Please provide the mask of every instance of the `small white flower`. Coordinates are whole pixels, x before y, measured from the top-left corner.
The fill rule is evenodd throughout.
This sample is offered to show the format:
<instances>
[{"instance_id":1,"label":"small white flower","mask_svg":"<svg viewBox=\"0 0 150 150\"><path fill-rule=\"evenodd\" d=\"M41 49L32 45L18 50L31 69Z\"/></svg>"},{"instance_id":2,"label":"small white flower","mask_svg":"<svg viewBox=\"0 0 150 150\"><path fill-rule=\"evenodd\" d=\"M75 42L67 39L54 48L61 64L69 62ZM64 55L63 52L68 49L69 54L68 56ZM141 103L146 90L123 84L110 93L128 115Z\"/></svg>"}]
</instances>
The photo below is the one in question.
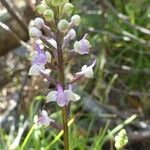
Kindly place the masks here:
<instances>
[{"instance_id":1,"label":"small white flower","mask_svg":"<svg viewBox=\"0 0 150 150\"><path fill-rule=\"evenodd\" d=\"M30 37L37 39L38 39L42 36L42 32L38 29L36 27L32 27L29 29L29 33Z\"/></svg>"},{"instance_id":2,"label":"small white flower","mask_svg":"<svg viewBox=\"0 0 150 150\"><path fill-rule=\"evenodd\" d=\"M93 67L94 67L96 63L96 59L92 64L92 65L89 66L85 65L82 67L81 72L77 72L76 75L83 75L88 78L93 78L94 73L93 72Z\"/></svg>"},{"instance_id":3,"label":"small white flower","mask_svg":"<svg viewBox=\"0 0 150 150\"><path fill-rule=\"evenodd\" d=\"M45 69L45 67L44 66L40 66L35 64L30 67L28 75L33 76L39 76L41 71L44 71Z\"/></svg>"},{"instance_id":4,"label":"small white flower","mask_svg":"<svg viewBox=\"0 0 150 150\"><path fill-rule=\"evenodd\" d=\"M47 62L49 62L50 63L52 58L51 54L47 51L45 53Z\"/></svg>"},{"instance_id":5,"label":"small white flower","mask_svg":"<svg viewBox=\"0 0 150 150\"><path fill-rule=\"evenodd\" d=\"M50 118L49 119L48 113L44 110L42 110L41 114L38 120L38 124L42 125L49 126L51 122L54 122L54 120Z\"/></svg>"}]
</instances>

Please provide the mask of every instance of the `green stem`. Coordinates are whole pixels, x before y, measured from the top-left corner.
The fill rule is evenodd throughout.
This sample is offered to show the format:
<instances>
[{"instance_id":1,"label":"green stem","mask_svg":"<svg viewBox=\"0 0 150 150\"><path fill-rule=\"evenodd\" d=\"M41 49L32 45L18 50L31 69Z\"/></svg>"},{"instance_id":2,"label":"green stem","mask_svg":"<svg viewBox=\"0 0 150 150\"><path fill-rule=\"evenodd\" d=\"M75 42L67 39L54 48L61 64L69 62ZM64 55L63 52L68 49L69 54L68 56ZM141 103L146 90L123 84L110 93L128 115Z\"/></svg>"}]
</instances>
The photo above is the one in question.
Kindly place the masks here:
<instances>
[{"instance_id":1,"label":"green stem","mask_svg":"<svg viewBox=\"0 0 150 150\"><path fill-rule=\"evenodd\" d=\"M69 146L68 133L68 128L67 121L68 123L67 118L67 109L66 108L68 107L65 106L63 107L62 108L62 113L63 119L63 123L64 137L64 148L65 150L69 150Z\"/></svg>"}]
</instances>

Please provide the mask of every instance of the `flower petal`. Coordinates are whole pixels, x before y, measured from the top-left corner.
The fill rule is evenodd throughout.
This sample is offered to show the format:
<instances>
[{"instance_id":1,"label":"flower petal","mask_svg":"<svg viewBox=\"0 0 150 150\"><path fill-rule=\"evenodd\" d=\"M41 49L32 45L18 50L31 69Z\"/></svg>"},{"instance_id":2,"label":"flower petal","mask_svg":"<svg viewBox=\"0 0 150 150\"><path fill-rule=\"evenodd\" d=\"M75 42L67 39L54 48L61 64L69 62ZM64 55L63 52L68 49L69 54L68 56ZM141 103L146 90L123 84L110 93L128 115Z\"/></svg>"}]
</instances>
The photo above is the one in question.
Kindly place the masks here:
<instances>
[{"instance_id":1,"label":"flower petal","mask_svg":"<svg viewBox=\"0 0 150 150\"><path fill-rule=\"evenodd\" d=\"M47 50L45 53L47 61L48 62L50 63L51 61L52 56L51 55Z\"/></svg>"},{"instance_id":2,"label":"flower petal","mask_svg":"<svg viewBox=\"0 0 150 150\"><path fill-rule=\"evenodd\" d=\"M60 107L62 107L66 105L68 100L67 99L66 94L65 96L64 92L60 93L57 93L56 99L57 103Z\"/></svg>"},{"instance_id":3,"label":"flower petal","mask_svg":"<svg viewBox=\"0 0 150 150\"><path fill-rule=\"evenodd\" d=\"M84 36L80 41L76 41L74 44L74 51L82 55L84 54L88 54L89 52L89 48L91 48L91 46L90 42L86 39L87 35L86 33Z\"/></svg>"},{"instance_id":4,"label":"flower petal","mask_svg":"<svg viewBox=\"0 0 150 150\"><path fill-rule=\"evenodd\" d=\"M42 110L41 114L44 116L48 116L48 114L46 110Z\"/></svg>"},{"instance_id":5,"label":"flower petal","mask_svg":"<svg viewBox=\"0 0 150 150\"><path fill-rule=\"evenodd\" d=\"M91 67L88 67L87 70L86 69L84 73L87 78L93 78L94 75L93 70Z\"/></svg>"},{"instance_id":6,"label":"flower petal","mask_svg":"<svg viewBox=\"0 0 150 150\"><path fill-rule=\"evenodd\" d=\"M92 67L93 68L96 64L96 60L94 60L90 67Z\"/></svg>"},{"instance_id":7,"label":"flower petal","mask_svg":"<svg viewBox=\"0 0 150 150\"><path fill-rule=\"evenodd\" d=\"M46 98L46 103L48 103L52 101L56 101L57 91L53 91L49 92Z\"/></svg>"},{"instance_id":8,"label":"flower petal","mask_svg":"<svg viewBox=\"0 0 150 150\"><path fill-rule=\"evenodd\" d=\"M77 94L74 93L75 101L77 101L81 99L81 97Z\"/></svg>"},{"instance_id":9,"label":"flower petal","mask_svg":"<svg viewBox=\"0 0 150 150\"><path fill-rule=\"evenodd\" d=\"M61 84L59 84L58 83L57 88L58 93L63 93L63 88Z\"/></svg>"},{"instance_id":10,"label":"flower petal","mask_svg":"<svg viewBox=\"0 0 150 150\"><path fill-rule=\"evenodd\" d=\"M81 68L82 72L84 72L88 67L89 66L85 65Z\"/></svg>"},{"instance_id":11,"label":"flower petal","mask_svg":"<svg viewBox=\"0 0 150 150\"><path fill-rule=\"evenodd\" d=\"M54 39L50 38L51 39L47 39L47 40L53 47L57 49L57 43Z\"/></svg>"},{"instance_id":12,"label":"flower petal","mask_svg":"<svg viewBox=\"0 0 150 150\"><path fill-rule=\"evenodd\" d=\"M38 76L40 75L40 71L43 70L43 67L39 66L35 64L30 67L28 75L32 75L31 76L33 75Z\"/></svg>"},{"instance_id":13,"label":"flower petal","mask_svg":"<svg viewBox=\"0 0 150 150\"><path fill-rule=\"evenodd\" d=\"M31 51L29 58L31 61L34 59L38 56L38 52L36 51L32 52Z\"/></svg>"},{"instance_id":14,"label":"flower petal","mask_svg":"<svg viewBox=\"0 0 150 150\"><path fill-rule=\"evenodd\" d=\"M47 126L51 123L49 122L54 122L54 120L50 118L49 119L48 113L44 110L42 110L41 114L38 120L38 124L44 125Z\"/></svg>"},{"instance_id":15,"label":"flower petal","mask_svg":"<svg viewBox=\"0 0 150 150\"><path fill-rule=\"evenodd\" d=\"M64 93L69 101L71 100L75 101L75 99L73 91L69 90L65 90Z\"/></svg>"},{"instance_id":16,"label":"flower petal","mask_svg":"<svg viewBox=\"0 0 150 150\"><path fill-rule=\"evenodd\" d=\"M75 101L76 101L80 100L80 96L72 92L74 91L71 90L65 90L64 92L66 96L68 101L72 101L70 100Z\"/></svg>"}]
</instances>

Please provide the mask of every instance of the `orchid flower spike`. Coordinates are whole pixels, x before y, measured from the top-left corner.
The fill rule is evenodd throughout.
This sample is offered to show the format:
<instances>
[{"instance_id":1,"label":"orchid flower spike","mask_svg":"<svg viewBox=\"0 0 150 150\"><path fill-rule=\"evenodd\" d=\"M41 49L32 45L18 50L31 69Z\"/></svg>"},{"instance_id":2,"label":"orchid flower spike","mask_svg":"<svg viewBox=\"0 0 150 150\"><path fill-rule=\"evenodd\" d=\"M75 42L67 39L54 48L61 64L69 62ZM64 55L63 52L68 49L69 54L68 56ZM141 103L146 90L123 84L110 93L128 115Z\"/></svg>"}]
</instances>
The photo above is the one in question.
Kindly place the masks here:
<instances>
[{"instance_id":1,"label":"orchid flower spike","mask_svg":"<svg viewBox=\"0 0 150 150\"><path fill-rule=\"evenodd\" d=\"M90 42L86 39L87 35L86 33L83 38L79 41L76 41L74 44L74 51L82 55L84 54L88 54L89 52L89 48L90 50L91 46Z\"/></svg>"},{"instance_id":2,"label":"orchid flower spike","mask_svg":"<svg viewBox=\"0 0 150 150\"><path fill-rule=\"evenodd\" d=\"M42 111L39 118L38 119L38 124L42 125L49 126L51 122L54 122L54 120L50 118L49 119L48 113L44 110L42 110Z\"/></svg>"},{"instance_id":3,"label":"orchid flower spike","mask_svg":"<svg viewBox=\"0 0 150 150\"><path fill-rule=\"evenodd\" d=\"M47 62L51 62L51 55L48 51L44 52L42 50L39 45L40 44L36 44L35 47L37 51L35 51L31 57L32 57L31 60L32 58L31 62L32 60L32 65L29 70L29 74L28 72L29 75L33 75L37 76L40 75L40 72L45 70L45 65Z\"/></svg>"},{"instance_id":4,"label":"orchid flower spike","mask_svg":"<svg viewBox=\"0 0 150 150\"><path fill-rule=\"evenodd\" d=\"M74 93L70 87L68 90L63 90L63 89L62 85L58 84L57 87L57 91L52 91L48 93L50 94L48 94L46 99L46 103L53 101L56 101L59 106L62 107L66 105L68 105L69 101L76 101L80 100L80 96Z\"/></svg>"},{"instance_id":5,"label":"orchid flower spike","mask_svg":"<svg viewBox=\"0 0 150 150\"><path fill-rule=\"evenodd\" d=\"M92 64L90 66L84 65L81 70L81 72L78 72L75 74L80 76L81 75L82 76L83 75L88 78L93 78L94 75L93 70L94 65L95 67L96 61L95 59Z\"/></svg>"}]
</instances>

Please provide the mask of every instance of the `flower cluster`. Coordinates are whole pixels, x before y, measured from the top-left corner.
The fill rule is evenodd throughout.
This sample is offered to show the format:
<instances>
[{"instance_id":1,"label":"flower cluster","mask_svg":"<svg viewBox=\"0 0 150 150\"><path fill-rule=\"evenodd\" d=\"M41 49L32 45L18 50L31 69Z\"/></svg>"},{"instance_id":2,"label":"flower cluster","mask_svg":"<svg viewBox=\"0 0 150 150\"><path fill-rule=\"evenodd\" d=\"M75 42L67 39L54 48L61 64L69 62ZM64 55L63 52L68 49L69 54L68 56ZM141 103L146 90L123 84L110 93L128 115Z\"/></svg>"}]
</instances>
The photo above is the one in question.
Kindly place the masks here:
<instances>
[{"instance_id":1,"label":"flower cluster","mask_svg":"<svg viewBox=\"0 0 150 150\"><path fill-rule=\"evenodd\" d=\"M72 53L82 55L86 55L90 53L91 45L87 38L88 34L85 34L81 39L74 42L72 50L69 50L69 45L71 41L76 39L76 33L75 28L80 25L81 19L79 15L75 15L71 16L72 12L73 12L74 6L66 0L44 0L36 7L36 11L42 16L34 19L34 23L29 29L29 36L33 39L34 43L34 48L35 50L31 56L31 60L32 64L29 71L29 75L33 76L37 76L41 75L47 78L52 79L50 75L46 73L46 64L48 63L58 69L57 72L59 75L60 69L58 63L53 64L53 60L58 60L59 55L58 48L62 51L63 56L63 52ZM56 101L59 106L62 107L67 106L70 101L78 101L80 98L80 96L74 93L70 84L69 85L67 90L64 89L66 83L61 82L55 79L52 80L56 82L56 91L50 91L47 96L46 103L53 102L51 101ZM89 78L93 78L93 68L96 63L95 59L90 66L84 65L80 72L75 73L74 78L75 79L83 77ZM39 119L39 122L46 125L50 124L51 120L48 116L45 110L43 110ZM42 45L39 44L39 41L42 42ZM48 51L43 50L48 48ZM72 83L71 81L67 83ZM58 39L59 37L59 43Z\"/></svg>"}]
</instances>

